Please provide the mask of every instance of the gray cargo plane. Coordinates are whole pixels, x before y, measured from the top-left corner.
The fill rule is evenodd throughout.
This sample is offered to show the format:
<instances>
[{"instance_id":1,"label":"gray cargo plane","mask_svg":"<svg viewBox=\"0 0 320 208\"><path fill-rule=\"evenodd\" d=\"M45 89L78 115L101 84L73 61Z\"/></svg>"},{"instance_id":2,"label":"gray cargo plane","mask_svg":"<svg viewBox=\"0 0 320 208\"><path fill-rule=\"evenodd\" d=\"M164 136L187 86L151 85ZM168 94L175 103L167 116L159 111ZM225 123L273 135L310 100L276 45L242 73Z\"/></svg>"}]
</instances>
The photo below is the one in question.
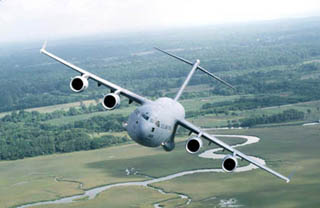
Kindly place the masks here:
<instances>
[{"instance_id":1,"label":"gray cargo plane","mask_svg":"<svg viewBox=\"0 0 320 208\"><path fill-rule=\"evenodd\" d=\"M199 65L201 61L197 60L193 63L187 60L157 48L154 48L166 54L192 66L191 70L183 84L174 99L166 97L163 97L153 101L134 93L100 77L76 66L54 55L46 50L46 43L45 42L40 52L63 64L81 74L71 79L70 86L71 90L78 93L84 91L88 86L88 79L94 80L99 86L103 85L110 88L111 92L105 95L102 100L102 105L105 109L110 110L117 108L120 104L120 95L127 97L130 103L135 102L141 105L130 115L125 127L130 137L136 142L141 145L149 147L157 147L162 146L165 151L171 151L175 148L175 144L174 140L177 129L180 126L185 128L196 135L189 138L186 143L186 151L192 154L199 153L203 144L202 138L221 147L225 150L227 150L231 153L225 157L222 162L222 169L227 172L233 172L237 167L239 158L243 159L268 172L284 180L288 183L291 179L280 174L228 145L214 136L205 132L185 119L185 112L184 108L178 101L185 88L189 82L194 73L199 70L205 73L231 88L234 88L228 83L214 75Z\"/></svg>"}]
</instances>

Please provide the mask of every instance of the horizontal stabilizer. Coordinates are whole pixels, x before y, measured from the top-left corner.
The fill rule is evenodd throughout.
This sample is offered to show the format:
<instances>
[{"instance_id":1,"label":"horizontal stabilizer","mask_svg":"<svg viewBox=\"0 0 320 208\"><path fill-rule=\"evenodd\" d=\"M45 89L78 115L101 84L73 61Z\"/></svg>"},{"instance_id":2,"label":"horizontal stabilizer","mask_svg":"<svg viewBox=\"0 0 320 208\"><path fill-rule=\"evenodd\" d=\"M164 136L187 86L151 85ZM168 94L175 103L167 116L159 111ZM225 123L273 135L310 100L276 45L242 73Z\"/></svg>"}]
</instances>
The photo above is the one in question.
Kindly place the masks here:
<instances>
[{"instance_id":1,"label":"horizontal stabilizer","mask_svg":"<svg viewBox=\"0 0 320 208\"><path fill-rule=\"evenodd\" d=\"M198 69L212 77L220 82L233 89L235 89L232 85L227 82L223 80L217 76L208 71L207 70L200 66L198 66L197 69ZM195 64L190 61L175 55L161 49L155 47L155 49L160 51L164 53L181 61L190 65L194 65Z\"/></svg>"}]
</instances>

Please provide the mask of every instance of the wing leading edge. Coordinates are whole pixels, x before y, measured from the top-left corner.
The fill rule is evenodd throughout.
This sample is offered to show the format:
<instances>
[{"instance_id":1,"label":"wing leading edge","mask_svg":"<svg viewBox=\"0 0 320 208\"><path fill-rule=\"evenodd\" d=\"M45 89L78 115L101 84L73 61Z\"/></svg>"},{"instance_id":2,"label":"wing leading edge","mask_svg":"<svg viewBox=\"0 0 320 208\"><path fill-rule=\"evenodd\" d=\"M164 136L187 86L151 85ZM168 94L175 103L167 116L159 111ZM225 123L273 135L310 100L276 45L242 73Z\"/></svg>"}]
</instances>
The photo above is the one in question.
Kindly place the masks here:
<instances>
[{"instance_id":1,"label":"wing leading edge","mask_svg":"<svg viewBox=\"0 0 320 208\"><path fill-rule=\"evenodd\" d=\"M122 95L123 95L129 99L130 101L134 101L140 104L143 104L151 101L146 98L145 98L130 91L119 86L100 77L70 63L58 57L51 53L46 50L46 43L47 45L46 41L43 46L40 50L40 53L42 53L53 59L78 72L83 76L84 76L89 79L91 79L97 82L99 86L100 85L103 85L109 88L113 91L118 91Z\"/></svg>"},{"instance_id":2,"label":"wing leading edge","mask_svg":"<svg viewBox=\"0 0 320 208\"><path fill-rule=\"evenodd\" d=\"M213 136L209 134L202 131L202 130L191 123L184 119L182 120L178 120L178 124L191 131L201 136L206 139L210 142L212 142L221 147L233 153L234 155L239 157L243 159L272 174L275 176L280 177L278 178L285 180L288 184L290 181L290 179L271 169L266 166L259 163L253 159L239 151L233 148L232 147Z\"/></svg>"}]
</instances>

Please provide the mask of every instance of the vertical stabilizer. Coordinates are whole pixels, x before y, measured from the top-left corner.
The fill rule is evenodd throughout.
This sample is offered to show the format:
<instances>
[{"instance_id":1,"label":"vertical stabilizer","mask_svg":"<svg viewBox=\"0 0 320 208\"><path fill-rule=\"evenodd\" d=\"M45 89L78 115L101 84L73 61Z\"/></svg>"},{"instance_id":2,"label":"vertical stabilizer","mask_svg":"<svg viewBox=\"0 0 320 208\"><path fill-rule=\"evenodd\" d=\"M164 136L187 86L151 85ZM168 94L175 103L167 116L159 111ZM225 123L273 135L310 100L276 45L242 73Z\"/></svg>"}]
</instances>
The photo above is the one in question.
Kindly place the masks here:
<instances>
[{"instance_id":1,"label":"vertical stabilizer","mask_svg":"<svg viewBox=\"0 0 320 208\"><path fill-rule=\"evenodd\" d=\"M223 80L217 76L213 74L207 70L202 67L198 65L197 68L198 69L203 72L215 79L227 86L235 90L235 88L227 82ZM194 63L190 62L190 61L183 58L175 55L163 50L159 49L160 48L155 48L155 49L164 53L168 55L181 61L190 65L194 65Z\"/></svg>"},{"instance_id":2,"label":"vertical stabilizer","mask_svg":"<svg viewBox=\"0 0 320 208\"><path fill-rule=\"evenodd\" d=\"M200 61L198 58L193 65L192 69L189 73L186 79L181 87L178 92L175 98L174 99L176 102L179 99L183 91L188 84L191 78L198 67L200 63Z\"/></svg>"}]
</instances>

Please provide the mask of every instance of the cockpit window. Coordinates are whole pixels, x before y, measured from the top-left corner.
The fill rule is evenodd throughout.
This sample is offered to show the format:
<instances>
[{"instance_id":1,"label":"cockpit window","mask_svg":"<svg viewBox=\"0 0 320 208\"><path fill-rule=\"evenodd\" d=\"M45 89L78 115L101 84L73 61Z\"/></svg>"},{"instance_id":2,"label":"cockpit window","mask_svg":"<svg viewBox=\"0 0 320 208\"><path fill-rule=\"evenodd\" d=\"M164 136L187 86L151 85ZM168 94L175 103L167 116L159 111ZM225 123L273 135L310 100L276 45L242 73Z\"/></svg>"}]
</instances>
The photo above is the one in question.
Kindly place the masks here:
<instances>
[{"instance_id":1,"label":"cockpit window","mask_svg":"<svg viewBox=\"0 0 320 208\"><path fill-rule=\"evenodd\" d=\"M149 120L149 116L148 116L144 114L142 114L142 117L146 120L148 121Z\"/></svg>"},{"instance_id":2,"label":"cockpit window","mask_svg":"<svg viewBox=\"0 0 320 208\"><path fill-rule=\"evenodd\" d=\"M160 121L159 120L155 122L155 125L158 127L160 127Z\"/></svg>"}]
</instances>

